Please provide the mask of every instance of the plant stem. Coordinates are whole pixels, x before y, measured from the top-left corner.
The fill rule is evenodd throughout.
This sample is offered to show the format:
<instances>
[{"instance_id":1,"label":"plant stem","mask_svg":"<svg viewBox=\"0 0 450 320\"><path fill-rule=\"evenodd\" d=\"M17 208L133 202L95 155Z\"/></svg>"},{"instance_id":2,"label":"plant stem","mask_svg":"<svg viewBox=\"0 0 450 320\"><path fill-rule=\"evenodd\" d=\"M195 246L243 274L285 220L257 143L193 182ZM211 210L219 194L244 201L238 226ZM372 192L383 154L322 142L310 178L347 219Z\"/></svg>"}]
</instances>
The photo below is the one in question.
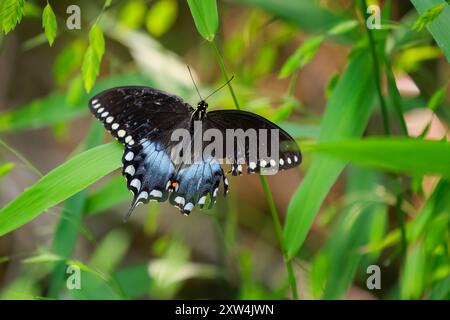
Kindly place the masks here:
<instances>
[{"instance_id":1,"label":"plant stem","mask_svg":"<svg viewBox=\"0 0 450 320\"><path fill-rule=\"evenodd\" d=\"M288 278L290 286L291 286L291 290L293 297L294 300L298 300L299 299L297 285L295 274L293 268L292 262L293 260L289 258L288 258L286 254L283 255L285 256L284 260L287 270L288 274Z\"/></svg>"},{"instance_id":2,"label":"plant stem","mask_svg":"<svg viewBox=\"0 0 450 320\"><path fill-rule=\"evenodd\" d=\"M401 241L400 252L403 257L405 255L407 247L406 229L405 224L405 215L402 209L403 197L402 190L401 192L402 183L400 178L398 178L398 189L399 187L398 193L396 197L396 203L395 210L398 224L399 224L401 235Z\"/></svg>"},{"instance_id":3,"label":"plant stem","mask_svg":"<svg viewBox=\"0 0 450 320\"><path fill-rule=\"evenodd\" d=\"M229 90L236 108L236 109L240 110L240 107L237 99L232 86L230 82L224 65L223 60L217 47L214 41L210 42L217 60L222 73L228 85Z\"/></svg>"},{"instance_id":4,"label":"plant stem","mask_svg":"<svg viewBox=\"0 0 450 320\"><path fill-rule=\"evenodd\" d=\"M401 129L404 135L407 136L409 135L406 123L404 117L402 102L401 96L397 86L394 74L392 70L392 67L387 57L384 57L384 63L387 75L388 83L390 94L392 98L392 104L394 107L398 117Z\"/></svg>"},{"instance_id":5,"label":"plant stem","mask_svg":"<svg viewBox=\"0 0 450 320\"><path fill-rule=\"evenodd\" d=\"M396 211L397 219L400 226L401 236L401 253L403 257L405 253L407 246L406 232L404 214L402 210L401 209L402 197L400 194L397 198L397 202Z\"/></svg>"},{"instance_id":6,"label":"plant stem","mask_svg":"<svg viewBox=\"0 0 450 320\"><path fill-rule=\"evenodd\" d=\"M267 180L264 175L259 175L264 194L265 194L267 199L274 223L275 230L280 244L282 247L283 242L282 229L281 223L278 216L277 211L269 186L267 182Z\"/></svg>"},{"instance_id":7,"label":"plant stem","mask_svg":"<svg viewBox=\"0 0 450 320\"><path fill-rule=\"evenodd\" d=\"M299 75L299 70L297 70L292 76L290 81L289 84L288 89L286 95L288 97L292 95L293 91L294 90L296 85L298 81Z\"/></svg>"},{"instance_id":8,"label":"plant stem","mask_svg":"<svg viewBox=\"0 0 450 320\"><path fill-rule=\"evenodd\" d=\"M382 116L384 129L386 134L390 135L391 131L390 129L388 116L386 103L382 91L381 84L380 65L377 54L376 45L373 34L371 29L365 26L367 33L369 41L369 45L373 61L373 65L376 82L376 87L381 109ZM364 18L366 16L367 8L367 0L361 0L362 14Z\"/></svg>"},{"instance_id":9,"label":"plant stem","mask_svg":"<svg viewBox=\"0 0 450 320\"><path fill-rule=\"evenodd\" d=\"M24 163L24 165L34 172L40 177L44 176L43 175L29 160L18 151L12 147L4 141L0 139L0 145L12 153L20 160Z\"/></svg>"},{"instance_id":10,"label":"plant stem","mask_svg":"<svg viewBox=\"0 0 450 320\"><path fill-rule=\"evenodd\" d=\"M259 175L263 190L266 198L268 202L275 228L275 229L282 252L288 275L288 278L294 300L298 300L298 293L296 280L292 265L292 260L287 256L283 239L282 228L278 213L271 193L268 185L267 180L264 175Z\"/></svg>"},{"instance_id":11,"label":"plant stem","mask_svg":"<svg viewBox=\"0 0 450 320\"><path fill-rule=\"evenodd\" d=\"M297 285L295 276L292 265L292 260L287 257L284 244L282 233L282 228L277 209L273 200L272 195L265 176L260 175L260 180L262 185L263 191L268 202L274 225L277 236L283 256L284 262L287 270L288 276L293 298L298 301L298 296ZM240 110L240 107L232 86L229 80L222 57L214 41L210 41L211 45L222 73L225 79L228 83L229 90L234 102L236 109Z\"/></svg>"}]
</instances>

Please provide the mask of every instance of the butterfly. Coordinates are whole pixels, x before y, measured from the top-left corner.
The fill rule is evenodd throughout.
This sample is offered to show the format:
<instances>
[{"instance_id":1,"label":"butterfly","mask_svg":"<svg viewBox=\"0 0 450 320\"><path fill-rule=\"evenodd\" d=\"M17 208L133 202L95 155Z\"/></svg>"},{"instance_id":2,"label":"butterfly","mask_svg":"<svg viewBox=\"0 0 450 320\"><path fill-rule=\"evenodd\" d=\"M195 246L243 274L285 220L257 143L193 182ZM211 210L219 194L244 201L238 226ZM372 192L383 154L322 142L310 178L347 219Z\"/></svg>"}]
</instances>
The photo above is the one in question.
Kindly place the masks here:
<instances>
[{"instance_id":1,"label":"butterfly","mask_svg":"<svg viewBox=\"0 0 450 320\"><path fill-rule=\"evenodd\" d=\"M302 155L295 141L289 134L272 122L254 113L237 110L216 110L207 112L208 105L205 98L201 100L195 109L179 97L153 88L142 86L123 86L106 90L92 97L89 102L90 111L119 142L125 145L122 161L123 165L122 174L126 179L128 188L134 195L127 218L138 204L154 201L162 202L168 199L172 205L178 207L183 214L188 215L197 204L201 209L208 203L210 209L216 200L220 182L223 181L225 196L228 191L228 181L220 160L226 159L231 165L231 175L241 175L245 165L247 173L260 173L275 167L282 170L296 167L301 163ZM232 148L220 150L206 157L197 158L192 161L174 161L173 152L181 147L181 142L173 140L173 133L177 130L186 130L192 134L196 123L200 124L202 133L211 128L223 134L232 130L260 130L268 135L275 130L278 134L279 147L274 147L277 157L260 157L259 152L261 147L255 143L233 141ZM258 137L263 146L270 147L270 143ZM253 158L250 158L250 151L252 147L257 149ZM200 149L205 149L206 143L202 141Z\"/></svg>"}]
</instances>

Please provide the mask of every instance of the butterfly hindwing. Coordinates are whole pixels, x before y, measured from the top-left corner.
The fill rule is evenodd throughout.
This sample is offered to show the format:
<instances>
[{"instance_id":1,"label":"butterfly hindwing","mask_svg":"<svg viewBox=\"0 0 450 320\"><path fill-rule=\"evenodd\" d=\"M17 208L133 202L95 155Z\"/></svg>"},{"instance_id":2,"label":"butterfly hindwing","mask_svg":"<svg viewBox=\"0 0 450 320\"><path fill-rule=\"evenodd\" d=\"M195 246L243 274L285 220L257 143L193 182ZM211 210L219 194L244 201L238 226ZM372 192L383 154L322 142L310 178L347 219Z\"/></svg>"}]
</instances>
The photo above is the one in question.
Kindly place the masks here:
<instances>
[{"instance_id":1,"label":"butterfly hindwing","mask_svg":"<svg viewBox=\"0 0 450 320\"><path fill-rule=\"evenodd\" d=\"M170 202L177 207L185 214L189 214L196 205L203 207L209 195L210 201L210 208L215 201L221 179L223 180L225 193L228 191L228 182L219 163L213 158L206 161L202 161L191 164L184 164L177 170L170 158L166 149L162 149L157 142L153 142L146 140L139 145L132 147L126 147L122 160L123 164L122 174L126 177L128 189L133 192L134 196L132 204L132 209L140 203L146 203L152 200L160 202L166 201L169 195L169 190L172 191L170 195Z\"/></svg>"},{"instance_id":2,"label":"butterfly hindwing","mask_svg":"<svg viewBox=\"0 0 450 320\"><path fill-rule=\"evenodd\" d=\"M170 201L174 206L179 207L184 214L189 214L193 207L198 204L202 209L209 195L210 203L209 207L210 209L215 202L221 180L223 180L224 186L224 193L226 194L228 190L228 182L221 166L217 160L213 158L210 158L206 160L195 162L191 164L183 166L178 172L175 178L175 180L179 187L171 194Z\"/></svg>"}]
</instances>

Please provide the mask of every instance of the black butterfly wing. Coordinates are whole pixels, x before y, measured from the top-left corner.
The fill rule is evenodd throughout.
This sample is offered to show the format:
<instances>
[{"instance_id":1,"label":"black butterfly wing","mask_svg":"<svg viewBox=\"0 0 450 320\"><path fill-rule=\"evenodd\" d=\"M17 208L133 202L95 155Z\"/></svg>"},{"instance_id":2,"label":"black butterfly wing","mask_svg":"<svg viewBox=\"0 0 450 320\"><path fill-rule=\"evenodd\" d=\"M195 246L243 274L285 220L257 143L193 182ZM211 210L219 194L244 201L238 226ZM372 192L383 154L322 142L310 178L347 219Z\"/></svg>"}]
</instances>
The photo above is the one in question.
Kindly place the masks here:
<instances>
[{"instance_id":1,"label":"black butterfly wing","mask_svg":"<svg viewBox=\"0 0 450 320\"><path fill-rule=\"evenodd\" d=\"M116 139L130 147L140 143L143 138L149 139L162 140L163 144L169 144L171 131L178 127L182 127L189 118L193 108L179 97L149 87L139 86L126 86L113 88L102 92L93 97L89 102L90 112L103 123L105 127Z\"/></svg>"},{"instance_id":2,"label":"black butterfly wing","mask_svg":"<svg viewBox=\"0 0 450 320\"><path fill-rule=\"evenodd\" d=\"M246 162L247 172L263 172L270 173L273 168L284 170L300 165L302 158L300 150L294 139L288 133L278 126L270 121L254 113L238 110L219 110L207 112L204 122L206 128L214 128L219 129L224 137L228 138L226 132L227 128L235 130L240 129L246 131L253 128L257 133L258 144L251 146L258 149L253 153L249 152L250 145L247 141L243 143L235 139L234 146L231 153L224 144L223 156L232 163L232 172L234 176L242 173L242 162ZM275 129L278 133L278 137L279 141L278 150L271 150L271 132ZM267 149L266 152L267 156L261 156L260 146ZM260 141L261 137L266 133L266 143Z\"/></svg>"}]
</instances>

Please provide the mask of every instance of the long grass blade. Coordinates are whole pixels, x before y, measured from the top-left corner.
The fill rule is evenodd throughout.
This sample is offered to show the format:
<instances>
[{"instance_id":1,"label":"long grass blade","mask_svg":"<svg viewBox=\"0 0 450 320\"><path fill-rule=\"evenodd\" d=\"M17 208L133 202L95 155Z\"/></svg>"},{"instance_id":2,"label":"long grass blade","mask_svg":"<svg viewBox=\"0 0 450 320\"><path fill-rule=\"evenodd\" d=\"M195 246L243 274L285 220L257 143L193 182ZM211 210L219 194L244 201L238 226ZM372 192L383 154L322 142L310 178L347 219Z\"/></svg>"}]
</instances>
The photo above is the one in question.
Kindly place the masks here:
<instances>
[{"instance_id":1,"label":"long grass blade","mask_svg":"<svg viewBox=\"0 0 450 320\"><path fill-rule=\"evenodd\" d=\"M321 125L319 141L335 141L341 139L360 136L364 130L371 114L375 90L372 72L370 53L366 48L354 54L345 72L337 84L329 101ZM325 197L345 166L345 162L327 157L316 156L303 181L294 194L289 206L284 232L284 237L288 256L293 257L299 250Z\"/></svg>"},{"instance_id":2,"label":"long grass blade","mask_svg":"<svg viewBox=\"0 0 450 320\"><path fill-rule=\"evenodd\" d=\"M47 174L12 201L0 210L0 236L12 231L20 227L42 213L46 210L82 190L112 171L120 167L122 149L115 143L110 143L91 149L72 158Z\"/></svg>"}]
</instances>

